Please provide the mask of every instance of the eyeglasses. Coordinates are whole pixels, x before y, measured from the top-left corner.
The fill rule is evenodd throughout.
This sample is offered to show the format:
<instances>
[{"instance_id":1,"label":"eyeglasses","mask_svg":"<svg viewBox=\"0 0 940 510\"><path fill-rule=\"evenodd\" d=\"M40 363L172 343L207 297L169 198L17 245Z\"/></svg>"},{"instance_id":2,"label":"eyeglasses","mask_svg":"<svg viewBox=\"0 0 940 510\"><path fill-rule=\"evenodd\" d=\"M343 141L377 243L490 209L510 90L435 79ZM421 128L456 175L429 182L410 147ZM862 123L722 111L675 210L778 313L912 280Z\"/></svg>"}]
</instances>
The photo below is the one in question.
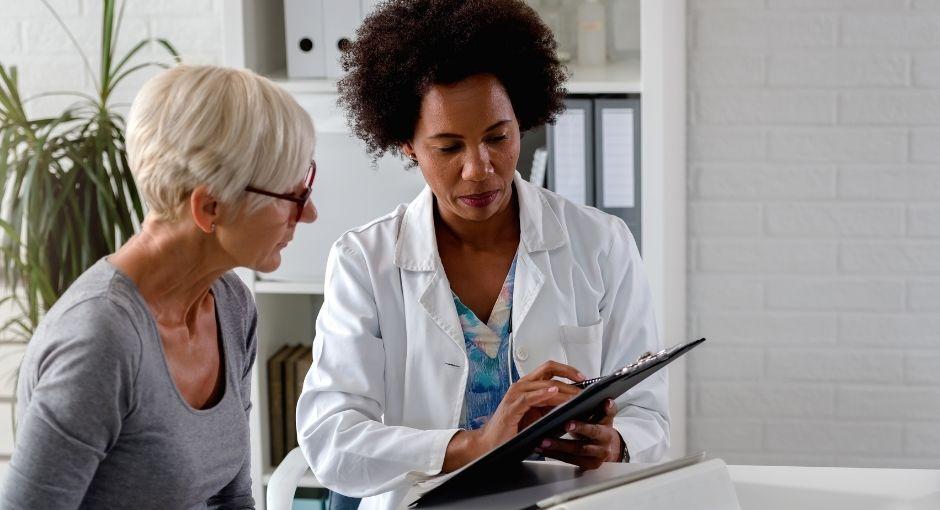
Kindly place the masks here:
<instances>
[{"instance_id":1,"label":"eyeglasses","mask_svg":"<svg viewBox=\"0 0 940 510\"><path fill-rule=\"evenodd\" d=\"M245 191L294 202L297 206L297 211L295 221L299 222L307 202L311 194L312 187L316 173L316 162L312 160L305 179L305 189L300 195L284 194L276 193L249 186L245 187Z\"/></svg>"}]
</instances>

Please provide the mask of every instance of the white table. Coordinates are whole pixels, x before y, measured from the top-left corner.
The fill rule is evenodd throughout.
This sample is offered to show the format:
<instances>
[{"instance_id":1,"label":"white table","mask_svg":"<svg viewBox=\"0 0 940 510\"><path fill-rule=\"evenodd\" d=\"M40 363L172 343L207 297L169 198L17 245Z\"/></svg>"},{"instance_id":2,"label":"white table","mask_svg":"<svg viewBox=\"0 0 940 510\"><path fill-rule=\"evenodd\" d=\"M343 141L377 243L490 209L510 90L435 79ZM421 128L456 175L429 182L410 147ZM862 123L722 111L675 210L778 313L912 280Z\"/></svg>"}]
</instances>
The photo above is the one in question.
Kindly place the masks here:
<instances>
[{"instance_id":1,"label":"white table","mask_svg":"<svg viewBox=\"0 0 940 510\"><path fill-rule=\"evenodd\" d=\"M728 469L742 510L824 509L829 510L940 510L940 470L767 466L730 465Z\"/></svg>"}]
</instances>

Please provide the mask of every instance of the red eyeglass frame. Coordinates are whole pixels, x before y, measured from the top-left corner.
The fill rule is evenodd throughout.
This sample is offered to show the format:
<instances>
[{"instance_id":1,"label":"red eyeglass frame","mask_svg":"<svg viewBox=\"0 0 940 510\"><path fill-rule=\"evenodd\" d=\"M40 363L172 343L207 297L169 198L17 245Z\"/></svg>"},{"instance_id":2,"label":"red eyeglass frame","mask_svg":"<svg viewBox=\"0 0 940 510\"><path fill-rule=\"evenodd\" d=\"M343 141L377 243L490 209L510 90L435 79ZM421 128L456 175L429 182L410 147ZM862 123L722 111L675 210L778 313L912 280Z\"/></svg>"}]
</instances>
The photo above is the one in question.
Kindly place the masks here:
<instances>
[{"instance_id":1,"label":"red eyeglass frame","mask_svg":"<svg viewBox=\"0 0 940 510\"><path fill-rule=\"evenodd\" d=\"M311 161L306 178L305 190L299 195L277 193L250 186L245 187L245 191L294 202L297 206L297 212L295 220L299 222L307 202L311 194L316 172L316 165L315 161Z\"/></svg>"}]
</instances>

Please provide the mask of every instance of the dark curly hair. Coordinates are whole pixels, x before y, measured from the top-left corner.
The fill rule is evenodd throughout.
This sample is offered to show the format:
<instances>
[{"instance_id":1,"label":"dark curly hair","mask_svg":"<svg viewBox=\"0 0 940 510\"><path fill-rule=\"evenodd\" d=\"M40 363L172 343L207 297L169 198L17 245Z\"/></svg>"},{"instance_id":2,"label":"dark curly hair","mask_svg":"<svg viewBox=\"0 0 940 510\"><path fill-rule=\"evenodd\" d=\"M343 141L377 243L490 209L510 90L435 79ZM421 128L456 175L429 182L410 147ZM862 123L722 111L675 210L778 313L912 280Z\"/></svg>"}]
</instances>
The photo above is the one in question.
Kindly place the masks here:
<instances>
[{"instance_id":1,"label":"dark curly hair","mask_svg":"<svg viewBox=\"0 0 940 510\"><path fill-rule=\"evenodd\" d=\"M495 75L507 92L522 132L553 120L564 107L566 71L557 58L555 41L551 32L535 11L520 0L387 0L367 17L356 33L356 40L345 49L341 60L346 75L339 81L340 104L347 109L350 125L354 133L365 141L368 150L374 157L389 152L401 154L400 144L412 140L423 96L431 85L456 83L472 75L487 73Z\"/></svg>"}]
</instances>

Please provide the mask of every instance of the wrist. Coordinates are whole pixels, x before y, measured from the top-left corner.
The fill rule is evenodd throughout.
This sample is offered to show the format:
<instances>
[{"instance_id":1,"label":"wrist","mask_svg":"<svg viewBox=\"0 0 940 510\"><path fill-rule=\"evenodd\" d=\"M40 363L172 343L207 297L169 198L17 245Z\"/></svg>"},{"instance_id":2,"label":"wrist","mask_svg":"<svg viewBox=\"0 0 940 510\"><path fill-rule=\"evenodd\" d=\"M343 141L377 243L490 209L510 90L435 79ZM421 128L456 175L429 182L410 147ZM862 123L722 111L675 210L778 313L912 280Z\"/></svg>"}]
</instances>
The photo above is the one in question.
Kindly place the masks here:
<instances>
[{"instance_id":1,"label":"wrist","mask_svg":"<svg viewBox=\"0 0 940 510\"><path fill-rule=\"evenodd\" d=\"M483 443L484 439L480 430L460 430L453 436L448 444L442 469L442 473L448 473L456 470L471 462L487 451L484 447Z\"/></svg>"}]
</instances>

